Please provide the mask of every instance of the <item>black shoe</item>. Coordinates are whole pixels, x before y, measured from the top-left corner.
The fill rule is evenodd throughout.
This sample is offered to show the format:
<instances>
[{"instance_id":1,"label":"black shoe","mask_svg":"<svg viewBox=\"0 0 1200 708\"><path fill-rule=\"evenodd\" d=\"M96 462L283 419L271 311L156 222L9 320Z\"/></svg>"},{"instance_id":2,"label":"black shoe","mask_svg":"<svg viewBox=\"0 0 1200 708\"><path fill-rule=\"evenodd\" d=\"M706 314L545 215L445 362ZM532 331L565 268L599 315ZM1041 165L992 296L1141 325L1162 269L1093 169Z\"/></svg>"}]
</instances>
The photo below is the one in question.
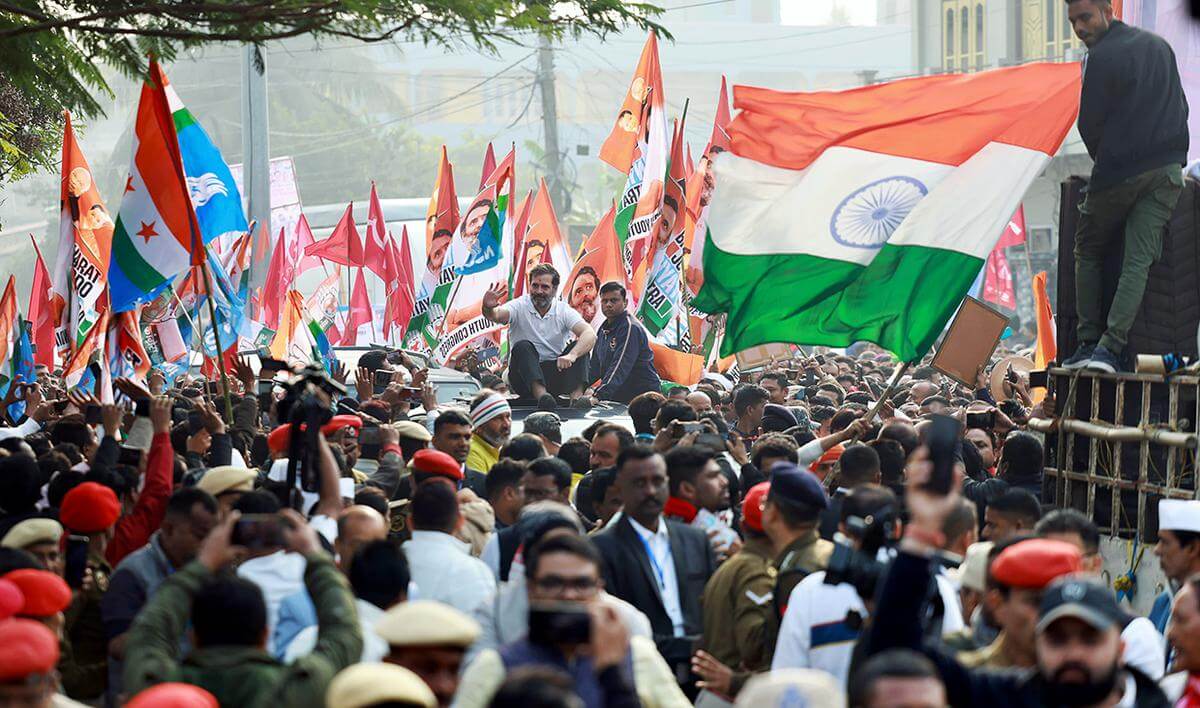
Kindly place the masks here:
<instances>
[{"instance_id":1,"label":"black shoe","mask_svg":"<svg viewBox=\"0 0 1200 708\"><path fill-rule=\"evenodd\" d=\"M539 411L554 411L558 409L558 404L554 396L548 393L544 393L538 400L538 404L537 406Z\"/></svg>"},{"instance_id":2,"label":"black shoe","mask_svg":"<svg viewBox=\"0 0 1200 708\"><path fill-rule=\"evenodd\" d=\"M571 403L571 407L577 410L589 410L593 407L589 398L585 396L574 399Z\"/></svg>"},{"instance_id":3,"label":"black shoe","mask_svg":"<svg viewBox=\"0 0 1200 708\"><path fill-rule=\"evenodd\" d=\"M1121 363L1117 356L1102 345L1095 346L1095 348L1089 360L1086 364L1087 370L1099 371L1110 373L1115 373L1121 369Z\"/></svg>"},{"instance_id":4,"label":"black shoe","mask_svg":"<svg viewBox=\"0 0 1200 708\"><path fill-rule=\"evenodd\" d=\"M1060 367L1067 369L1078 369L1085 368L1088 364L1097 346L1096 344L1082 343L1072 356L1061 362Z\"/></svg>"}]
</instances>

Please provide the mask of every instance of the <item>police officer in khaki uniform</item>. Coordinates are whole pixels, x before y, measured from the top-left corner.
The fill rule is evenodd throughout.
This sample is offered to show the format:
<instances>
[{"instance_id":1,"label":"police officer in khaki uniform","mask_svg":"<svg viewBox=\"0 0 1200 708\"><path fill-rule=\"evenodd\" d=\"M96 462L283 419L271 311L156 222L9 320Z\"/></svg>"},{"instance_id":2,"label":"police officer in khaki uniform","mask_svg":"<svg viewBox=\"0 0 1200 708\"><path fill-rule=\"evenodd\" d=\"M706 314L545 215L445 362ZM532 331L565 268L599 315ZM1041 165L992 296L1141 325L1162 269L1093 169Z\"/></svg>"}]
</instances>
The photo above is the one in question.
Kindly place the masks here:
<instances>
[{"instance_id":1,"label":"police officer in khaki uniform","mask_svg":"<svg viewBox=\"0 0 1200 708\"><path fill-rule=\"evenodd\" d=\"M795 586L809 574L826 569L834 544L820 538L818 527L821 513L829 505L828 497L818 478L810 472L790 462L778 462L770 469L771 487L763 509L763 528L776 550L777 579L774 594L776 629L786 609L786 604Z\"/></svg>"}]
</instances>

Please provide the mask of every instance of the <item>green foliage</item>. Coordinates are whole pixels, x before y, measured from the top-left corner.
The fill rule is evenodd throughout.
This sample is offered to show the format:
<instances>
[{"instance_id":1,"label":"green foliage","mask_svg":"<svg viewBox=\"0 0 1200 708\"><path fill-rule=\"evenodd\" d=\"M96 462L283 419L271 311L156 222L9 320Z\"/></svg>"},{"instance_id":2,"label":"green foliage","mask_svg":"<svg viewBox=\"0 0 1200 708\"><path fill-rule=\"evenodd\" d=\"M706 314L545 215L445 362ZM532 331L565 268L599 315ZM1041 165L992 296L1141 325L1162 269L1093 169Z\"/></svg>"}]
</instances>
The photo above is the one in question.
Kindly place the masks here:
<instances>
[{"instance_id":1,"label":"green foliage","mask_svg":"<svg viewBox=\"0 0 1200 708\"><path fill-rule=\"evenodd\" d=\"M651 19L662 10L648 3L617 0L418 0L209 0L202 2L131 0L0 0L0 67L4 67L0 88L0 182L8 182L55 161L60 127L59 109L69 110L83 119L104 114L102 106L114 96L99 67L106 63L132 78L144 76L148 53L170 61L180 50L213 42L261 43L303 35L326 39L347 38L368 42L396 40L418 41L459 49L495 50L498 44L539 34L558 39L593 34L602 36L632 24L670 36ZM375 147L386 148L386 133Z\"/></svg>"}]
</instances>

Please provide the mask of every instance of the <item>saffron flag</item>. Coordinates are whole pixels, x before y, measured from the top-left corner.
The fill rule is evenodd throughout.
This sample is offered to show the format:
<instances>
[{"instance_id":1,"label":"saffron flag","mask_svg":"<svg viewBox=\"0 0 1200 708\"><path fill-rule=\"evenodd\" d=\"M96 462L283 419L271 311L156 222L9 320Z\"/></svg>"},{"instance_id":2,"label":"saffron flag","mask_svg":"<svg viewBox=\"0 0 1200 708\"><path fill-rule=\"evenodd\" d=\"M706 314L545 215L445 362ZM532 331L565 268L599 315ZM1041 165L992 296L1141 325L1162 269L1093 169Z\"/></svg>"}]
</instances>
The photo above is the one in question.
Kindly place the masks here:
<instances>
[{"instance_id":1,"label":"saffron flag","mask_svg":"<svg viewBox=\"0 0 1200 708\"><path fill-rule=\"evenodd\" d=\"M13 357L20 334L20 329L15 281L15 276L10 275L0 300L0 375L11 381Z\"/></svg>"},{"instance_id":2,"label":"saffron flag","mask_svg":"<svg viewBox=\"0 0 1200 708\"><path fill-rule=\"evenodd\" d=\"M604 319L599 307L599 289L603 283L613 281L629 287L627 275L624 269L619 242L615 231L616 205L609 209L584 242L574 266L564 281L563 297L589 324L598 325Z\"/></svg>"},{"instance_id":3,"label":"saffron flag","mask_svg":"<svg viewBox=\"0 0 1200 708\"><path fill-rule=\"evenodd\" d=\"M50 302L51 317L55 324L55 354L57 362L65 362L73 356L85 342L106 306L107 273L113 237L113 221L100 196L89 165L76 140L69 113L63 113L65 118L61 166L59 243L53 278L54 287ZM86 351L82 354L86 359L92 352Z\"/></svg>"},{"instance_id":4,"label":"saffron flag","mask_svg":"<svg viewBox=\"0 0 1200 708\"><path fill-rule=\"evenodd\" d=\"M443 145L437 180L427 211L425 264L420 282L417 286L413 313L407 329L409 347L426 350L435 346L455 275L450 247L460 220L458 202L454 184L453 169Z\"/></svg>"},{"instance_id":5,"label":"saffron flag","mask_svg":"<svg viewBox=\"0 0 1200 708\"><path fill-rule=\"evenodd\" d=\"M508 284L509 288L508 294L510 298L518 297L523 294L525 289L519 281L522 260L521 255L524 251L524 240L529 228L529 220L532 209L534 192L529 190L514 211L516 215L514 225L514 232L513 239L515 255L511 264Z\"/></svg>"},{"instance_id":6,"label":"saffron flag","mask_svg":"<svg viewBox=\"0 0 1200 708\"><path fill-rule=\"evenodd\" d=\"M207 244L225 235L235 236L249 230L242 204L239 189L225 160L193 114L186 107L163 73L163 87L173 121L191 200L201 232L203 242Z\"/></svg>"},{"instance_id":7,"label":"saffron flag","mask_svg":"<svg viewBox=\"0 0 1200 708\"><path fill-rule=\"evenodd\" d=\"M382 207L379 200L375 183L372 181L368 205L368 215L364 249L364 263L367 268L389 286L395 274L389 272L386 245L390 238Z\"/></svg>"},{"instance_id":8,"label":"saffron flag","mask_svg":"<svg viewBox=\"0 0 1200 708\"><path fill-rule=\"evenodd\" d=\"M307 363L311 361L312 344L309 339L310 335L302 310L303 298L299 292L292 290L287 293L286 302L279 326L269 346L270 351L273 358L294 363Z\"/></svg>"},{"instance_id":9,"label":"saffron flag","mask_svg":"<svg viewBox=\"0 0 1200 708\"><path fill-rule=\"evenodd\" d=\"M647 39L629 88L610 134L601 147L600 158L628 177L619 198L615 229L621 244L627 273L634 273L646 255L661 214L670 138L668 134L665 113L665 102L656 35L652 32ZM632 298L641 294L635 291Z\"/></svg>"},{"instance_id":10,"label":"saffron flag","mask_svg":"<svg viewBox=\"0 0 1200 708\"><path fill-rule=\"evenodd\" d=\"M110 311L106 309L101 312L100 320L89 330L86 338L64 364L63 371L63 378L67 391L89 385L90 375L87 370L95 357L103 358L105 351L105 337Z\"/></svg>"},{"instance_id":11,"label":"saffron flag","mask_svg":"<svg viewBox=\"0 0 1200 708\"><path fill-rule=\"evenodd\" d=\"M34 349L34 360L37 364L45 366L52 371L56 368L57 362L55 354L55 327L51 303L53 295L53 286L40 250L31 234L31 239L36 257L34 274L28 303L27 312L32 331L32 345Z\"/></svg>"},{"instance_id":12,"label":"saffron flag","mask_svg":"<svg viewBox=\"0 0 1200 708\"><path fill-rule=\"evenodd\" d=\"M686 197L687 205L685 227L685 241L687 249L686 270L686 281L691 295L698 293L703 283L703 249L709 205L715 185L715 178L712 162L716 155L729 150L730 140L727 129L731 120L726 79L722 76L720 92L711 135L697 169L689 176L686 187Z\"/></svg>"},{"instance_id":13,"label":"saffron flag","mask_svg":"<svg viewBox=\"0 0 1200 708\"><path fill-rule=\"evenodd\" d=\"M362 243L355 224L353 214L353 204L351 201L330 236L324 240L306 247L303 255L320 257L327 261L353 267L361 267L364 263L364 256Z\"/></svg>"},{"instance_id":14,"label":"saffron flag","mask_svg":"<svg viewBox=\"0 0 1200 708\"><path fill-rule=\"evenodd\" d=\"M1037 326L1037 338L1034 353L1034 359L1035 369L1041 370L1057 359L1057 339L1056 324L1047 291L1047 275L1044 271L1034 275L1032 284ZM1040 388L1032 391L1035 404L1044 398L1046 393L1045 389Z\"/></svg>"},{"instance_id":15,"label":"saffron flag","mask_svg":"<svg viewBox=\"0 0 1200 708\"><path fill-rule=\"evenodd\" d=\"M337 319L339 304L340 266L335 265L333 272L322 281L304 302L303 309L308 319L316 321L323 330L328 331Z\"/></svg>"},{"instance_id":16,"label":"saffron flag","mask_svg":"<svg viewBox=\"0 0 1200 708\"><path fill-rule=\"evenodd\" d=\"M1031 181L1058 150L1076 117L1081 78L1078 65L1040 63L969 74L921 77L838 92L788 93L738 86L733 101L740 112L730 125L732 148L714 161L717 180L704 252L704 286L693 304L704 312L729 314L721 352L725 355L771 341L844 347L858 341L874 342L910 362L926 353L960 303Z\"/></svg>"},{"instance_id":17,"label":"saffron flag","mask_svg":"<svg viewBox=\"0 0 1200 708\"><path fill-rule=\"evenodd\" d=\"M661 209L661 216L651 238L646 241L646 255L634 273L634 290L640 293L638 316L651 336L658 336L677 314L683 314L682 284L684 249L684 195L685 169L683 147L684 124L678 122L673 133L670 162ZM684 326L676 327L670 334L673 340L683 339ZM672 344L685 345L674 340Z\"/></svg>"},{"instance_id":18,"label":"saffron flag","mask_svg":"<svg viewBox=\"0 0 1200 708\"><path fill-rule=\"evenodd\" d=\"M131 164L113 234L111 258L108 273L112 311L124 312L153 299L190 265L198 265L205 254L200 239L201 232L192 204L173 122L164 91L166 80L157 62L151 61L151 79L143 85L135 122Z\"/></svg>"},{"instance_id":19,"label":"saffron flag","mask_svg":"<svg viewBox=\"0 0 1200 708\"><path fill-rule=\"evenodd\" d=\"M139 309L115 313L110 320L106 344L109 375L114 378L129 378L144 381L151 368L151 362L143 343L142 334L139 325Z\"/></svg>"},{"instance_id":20,"label":"saffron flag","mask_svg":"<svg viewBox=\"0 0 1200 708\"><path fill-rule=\"evenodd\" d=\"M515 298L525 293L529 271L538 263L548 263L555 267L561 277L570 271L572 264L566 242L561 232L553 205L544 179L540 179L537 193L530 202L528 217L525 221L525 234L513 263L517 273L513 281L513 292Z\"/></svg>"},{"instance_id":21,"label":"saffron flag","mask_svg":"<svg viewBox=\"0 0 1200 708\"><path fill-rule=\"evenodd\" d=\"M489 178L495 170L497 165L493 145L489 142L485 151L481 173L481 177L478 191L483 191Z\"/></svg>"}]
</instances>

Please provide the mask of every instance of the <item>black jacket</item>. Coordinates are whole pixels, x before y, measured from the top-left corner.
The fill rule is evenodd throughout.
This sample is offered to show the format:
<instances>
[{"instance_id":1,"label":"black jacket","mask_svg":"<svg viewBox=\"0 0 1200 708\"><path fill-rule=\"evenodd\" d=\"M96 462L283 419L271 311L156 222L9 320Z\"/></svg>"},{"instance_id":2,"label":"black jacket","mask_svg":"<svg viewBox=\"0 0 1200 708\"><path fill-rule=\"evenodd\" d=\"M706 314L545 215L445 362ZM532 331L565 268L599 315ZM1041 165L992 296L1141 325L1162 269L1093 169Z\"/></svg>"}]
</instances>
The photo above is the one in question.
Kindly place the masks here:
<instances>
[{"instance_id":1,"label":"black jacket","mask_svg":"<svg viewBox=\"0 0 1200 708\"><path fill-rule=\"evenodd\" d=\"M1051 705L1043 696L1043 682L1035 670L968 670L951 655L924 639L921 621L927 588L932 579L932 562L928 559L901 551L896 557L878 595L875 617L867 641L867 656L895 648L905 648L922 652L935 663L946 687L948 703L952 706L969 706L973 708L1005 708L1038 707ZM1126 668L1127 672L1134 677L1137 688L1135 705L1139 708L1169 708L1169 703L1157 684L1136 669Z\"/></svg>"},{"instance_id":2,"label":"black jacket","mask_svg":"<svg viewBox=\"0 0 1200 708\"><path fill-rule=\"evenodd\" d=\"M1094 163L1089 190L1093 192L1109 188L1126 179L1153 169L1185 164L1189 143L1187 102L1181 84L1174 53L1165 40L1155 34L1115 21L1100 41L1090 48L1085 61L1078 124L1079 132Z\"/></svg>"},{"instance_id":3,"label":"black jacket","mask_svg":"<svg viewBox=\"0 0 1200 708\"><path fill-rule=\"evenodd\" d=\"M706 535L699 529L664 519L661 523L666 523L678 583L680 603L685 625L685 637L675 638L673 623L665 610L658 587L658 582L642 541L626 516L622 516L613 526L592 537L603 558L606 591L630 603L646 614L650 621L655 641L664 657L672 665L690 661L693 640L703 633L703 623L700 599L708 580L717 567L715 556Z\"/></svg>"},{"instance_id":4,"label":"black jacket","mask_svg":"<svg viewBox=\"0 0 1200 708\"><path fill-rule=\"evenodd\" d=\"M646 331L626 313L614 323L604 322L597 331L598 340L592 352L589 370L592 378L600 379L596 391L596 398L627 403L641 393L660 390L661 382L654 365L653 356Z\"/></svg>"}]
</instances>

